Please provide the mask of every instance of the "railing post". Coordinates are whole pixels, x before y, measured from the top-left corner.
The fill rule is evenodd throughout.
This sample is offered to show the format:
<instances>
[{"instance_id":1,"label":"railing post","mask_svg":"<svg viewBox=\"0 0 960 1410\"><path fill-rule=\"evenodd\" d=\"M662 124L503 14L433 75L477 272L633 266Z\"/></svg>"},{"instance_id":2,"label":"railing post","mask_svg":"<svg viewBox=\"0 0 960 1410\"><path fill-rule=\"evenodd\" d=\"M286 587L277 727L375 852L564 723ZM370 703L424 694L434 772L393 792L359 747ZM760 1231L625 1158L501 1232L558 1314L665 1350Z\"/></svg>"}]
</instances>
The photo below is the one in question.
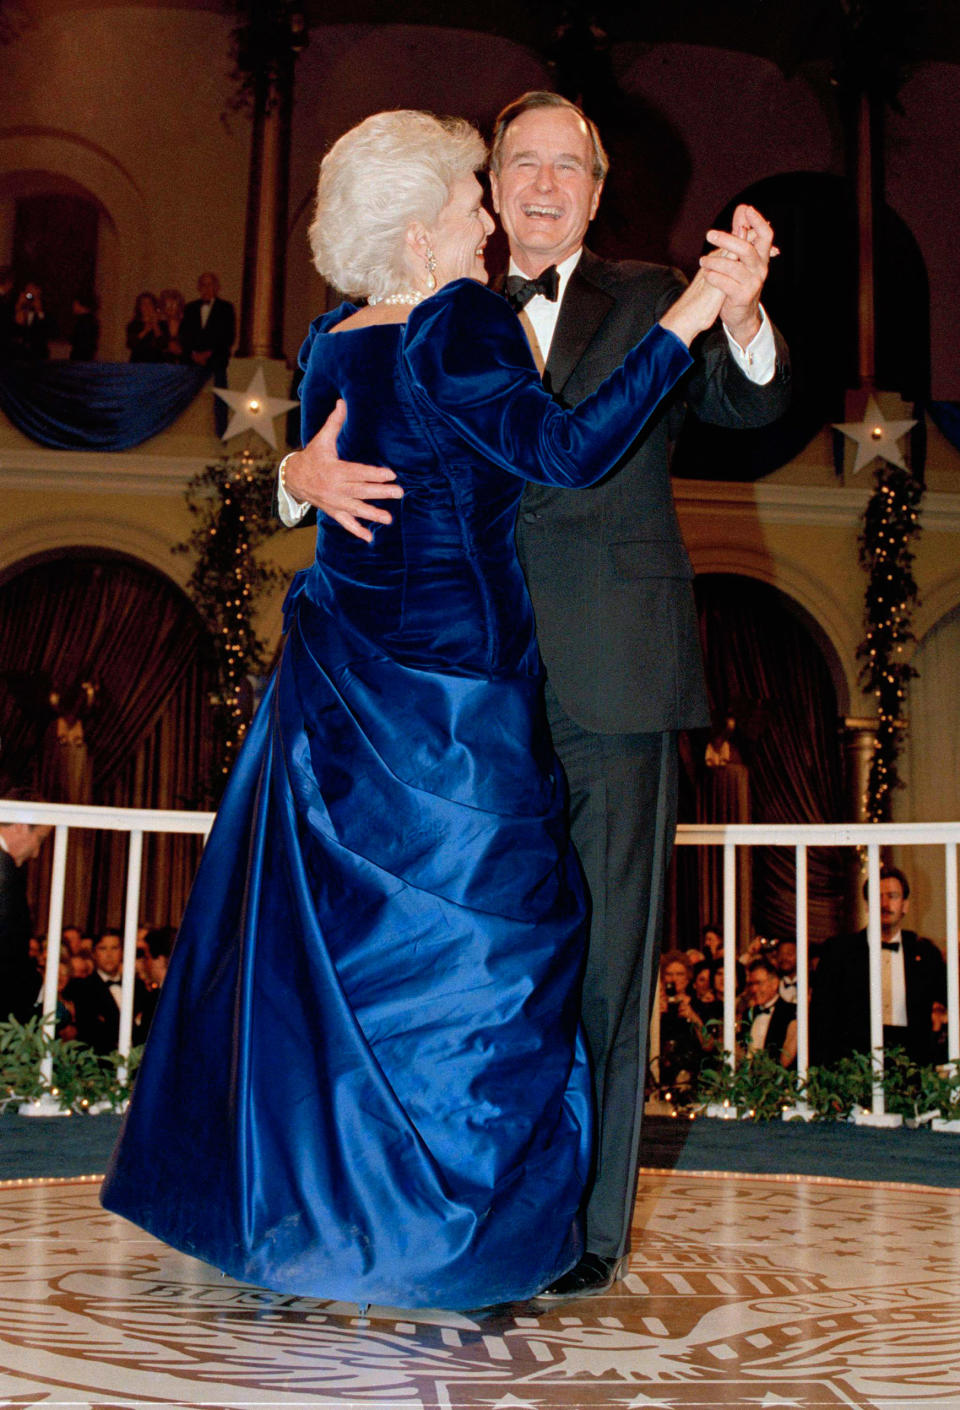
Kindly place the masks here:
<instances>
[{"instance_id":1,"label":"railing post","mask_svg":"<svg viewBox=\"0 0 960 1410\"><path fill-rule=\"evenodd\" d=\"M51 1040L55 1037L59 965L65 890L65 879L69 826L57 823L54 830L54 843L50 898L47 921L47 941L42 1003L43 1016L42 1025L44 1036ZM69 1115L52 1093L53 1077L53 1057L48 1053L41 1060L39 1075L45 1091L36 1101L20 1104L19 1113L26 1115Z\"/></svg>"},{"instance_id":2,"label":"railing post","mask_svg":"<svg viewBox=\"0 0 960 1410\"><path fill-rule=\"evenodd\" d=\"M801 1081L806 1078L809 1066L809 1007L808 1002L809 980L808 947L808 894L807 848L803 842L796 844L796 921L797 987L797 1075Z\"/></svg>"},{"instance_id":3,"label":"railing post","mask_svg":"<svg viewBox=\"0 0 960 1410\"><path fill-rule=\"evenodd\" d=\"M885 1113L883 1082L884 1058L883 1027L883 999L880 901L880 848L878 843L870 842L867 847L868 861L868 958L871 1056L873 1072L872 1116L882 1118Z\"/></svg>"},{"instance_id":4,"label":"railing post","mask_svg":"<svg viewBox=\"0 0 960 1410\"><path fill-rule=\"evenodd\" d=\"M736 1067L736 1045L735 1022L736 992L736 850L734 842L725 841L723 845L723 914L724 970L723 1048L730 1056L731 1069Z\"/></svg>"},{"instance_id":5,"label":"railing post","mask_svg":"<svg viewBox=\"0 0 960 1410\"><path fill-rule=\"evenodd\" d=\"M950 841L945 847L946 956L947 976L948 1040L948 1059L955 1063L960 1057L960 925L958 921L958 844Z\"/></svg>"},{"instance_id":6,"label":"railing post","mask_svg":"<svg viewBox=\"0 0 960 1410\"><path fill-rule=\"evenodd\" d=\"M136 974L136 953L142 868L143 831L138 828L130 831L124 929L122 981L118 1049L125 1057L130 1053L132 1033L134 993ZM121 1083L126 1077L126 1067L122 1066L117 1072Z\"/></svg>"}]
</instances>

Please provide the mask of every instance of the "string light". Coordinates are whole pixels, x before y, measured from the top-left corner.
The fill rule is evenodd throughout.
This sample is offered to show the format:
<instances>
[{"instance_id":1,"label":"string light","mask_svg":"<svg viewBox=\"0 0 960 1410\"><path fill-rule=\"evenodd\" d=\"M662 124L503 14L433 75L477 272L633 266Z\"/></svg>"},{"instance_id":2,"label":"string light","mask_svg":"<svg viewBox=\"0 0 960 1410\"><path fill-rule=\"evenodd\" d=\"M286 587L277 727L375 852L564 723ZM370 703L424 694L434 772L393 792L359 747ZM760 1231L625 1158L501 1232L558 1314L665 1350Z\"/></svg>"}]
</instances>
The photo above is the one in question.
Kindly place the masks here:
<instances>
[{"instance_id":1,"label":"string light","mask_svg":"<svg viewBox=\"0 0 960 1410\"><path fill-rule=\"evenodd\" d=\"M266 645L254 629L254 603L259 592L281 583L281 572L258 558L256 549L278 526L272 514L275 461L255 459L248 447L224 456L193 479L186 494L190 512L201 521L188 541L177 549L196 558L187 591L210 630L220 690L211 699L215 707L214 723L219 745L216 773L221 782L212 788L216 796L231 769L247 728L243 698L246 680L251 674L260 674L265 666Z\"/></svg>"},{"instance_id":2,"label":"string light","mask_svg":"<svg viewBox=\"0 0 960 1410\"><path fill-rule=\"evenodd\" d=\"M867 506L860 536L860 561L868 575L865 605L865 637L856 654L863 662L860 674L861 685L872 693L877 703L878 722L864 803L869 821L889 821L892 791L901 786L897 765L907 729L903 713L907 682L918 674L905 658L905 647L916 640L911 629L912 610L917 600L917 588L912 569L913 559L912 542L919 532L919 505L924 489L908 470L882 462L875 474L875 492Z\"/></svg>"}]
</instances>

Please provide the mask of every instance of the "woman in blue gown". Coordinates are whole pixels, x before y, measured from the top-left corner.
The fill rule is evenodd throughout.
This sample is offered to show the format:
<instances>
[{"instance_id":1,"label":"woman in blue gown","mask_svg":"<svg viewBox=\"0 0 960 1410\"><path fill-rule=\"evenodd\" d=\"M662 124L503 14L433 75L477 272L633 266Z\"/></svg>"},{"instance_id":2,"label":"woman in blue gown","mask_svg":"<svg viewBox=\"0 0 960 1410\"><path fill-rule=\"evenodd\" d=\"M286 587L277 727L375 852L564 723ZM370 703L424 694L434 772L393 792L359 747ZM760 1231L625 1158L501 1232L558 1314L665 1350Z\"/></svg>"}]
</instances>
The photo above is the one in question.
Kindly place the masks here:
<instances>
[{"instance_id":1,"label":"woman in blue gown","mask_svg":"<svg viewBox=\"0 0 960 1410\"><path fill-rule=\"evenodd\" d=\"M492 228L475 174L485 154L473 128L415 113L385 113L342 137L322 164L312 238L321 274L370 300L362 310L348 303L315 322L301 353L304 439L316 431L339 396L348 404L341 454L397 469L406 491L391 524L378 527L369 546L321 518L314 563L296 577L286 600L284 652L233 771L191 895L102 1202L176 1247L262 1287L360 1303L468 1308L532 1296L573 1264L581 1252L578 1211L590 1157L590 1085L576 1025L584 936L584 891L564 820L565 784L548 739L531 607L514 549L514 519L525 479L585 486L610 469L690 362L686 343L715 317L720 298L699 279L591 400L564 412L545 395L519 321L485 282L482 249Z\"/></svg>"}]
</instances>

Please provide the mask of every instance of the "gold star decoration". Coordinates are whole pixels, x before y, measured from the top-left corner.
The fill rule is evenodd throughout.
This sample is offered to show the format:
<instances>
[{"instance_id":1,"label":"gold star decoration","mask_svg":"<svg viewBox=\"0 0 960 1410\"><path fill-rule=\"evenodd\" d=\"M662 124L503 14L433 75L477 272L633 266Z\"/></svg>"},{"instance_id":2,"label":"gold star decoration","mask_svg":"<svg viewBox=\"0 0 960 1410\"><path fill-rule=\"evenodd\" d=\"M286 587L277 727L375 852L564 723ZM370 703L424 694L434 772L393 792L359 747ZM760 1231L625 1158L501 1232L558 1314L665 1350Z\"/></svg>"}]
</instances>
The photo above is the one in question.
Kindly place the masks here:
<instances>
[{"instance_id":1,"label":"gold star decoration","mask_svg":"<svg viewBox=\"0 0 960 1410\"><path fill-rule=\"evenodd\" d=\"M225 443L246 430L252 430L262 438L273 450L277 451L277 442L273 423L275 418L298 405L295 401L268 396L262 367L258 367L246 390L241 392L218 388L214 388L214 393L228 404L232 411L228 425L221 438Z\"/></svg>"},{"instance_id":2,"label":"gold star decoration","mask_svg":"<svg viewBox=\"0 0 960 1410\"><path fill-rule=\"evenodd\" d=\"M916 424L915 420L886 421L874 397L871 395L868 400L863 423L833 423L833 427L857 443L857 451L852 473L856 474L875 458L880 458L902 469L907 469L897 442Z\"/></svg>"}]
</instances>

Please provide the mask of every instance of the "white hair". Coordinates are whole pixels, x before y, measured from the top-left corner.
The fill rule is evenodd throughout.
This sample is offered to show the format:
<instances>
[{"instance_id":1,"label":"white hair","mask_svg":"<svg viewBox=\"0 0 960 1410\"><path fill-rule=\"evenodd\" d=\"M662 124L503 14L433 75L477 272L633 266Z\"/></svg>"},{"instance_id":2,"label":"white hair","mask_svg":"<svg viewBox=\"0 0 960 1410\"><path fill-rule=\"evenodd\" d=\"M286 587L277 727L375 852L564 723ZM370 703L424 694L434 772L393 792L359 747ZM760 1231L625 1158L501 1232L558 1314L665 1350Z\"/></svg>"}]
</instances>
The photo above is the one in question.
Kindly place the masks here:
<instances>
[{"instance_id":1,"label":"white hair","mask_svg":"<svg viewBox=\"0 0 960 1410\"><path fill-rule=\"evenodd\" d=\"M416 220L431 229L449 199L453 183L483 167L487 150L478 132L463 119L440 119L421 111L397 110L372 115L338 139L321 162L314 215L308 233L314 264L323 278L345 294L357 297L380 297L404 289L411 280L404 258L406 232Z\"/></svg>"}]
</instances>

